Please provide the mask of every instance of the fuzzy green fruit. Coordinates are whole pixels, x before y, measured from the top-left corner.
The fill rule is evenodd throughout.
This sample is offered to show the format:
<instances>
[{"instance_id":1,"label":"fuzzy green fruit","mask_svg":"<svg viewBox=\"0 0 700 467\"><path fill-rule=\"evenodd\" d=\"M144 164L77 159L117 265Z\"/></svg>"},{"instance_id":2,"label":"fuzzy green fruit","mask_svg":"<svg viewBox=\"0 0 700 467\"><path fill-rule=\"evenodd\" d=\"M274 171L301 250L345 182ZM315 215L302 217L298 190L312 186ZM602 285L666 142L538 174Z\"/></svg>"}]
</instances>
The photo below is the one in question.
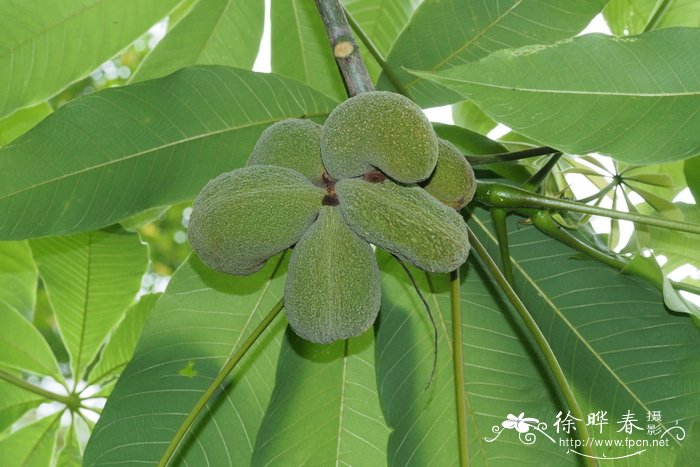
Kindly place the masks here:
<instances>
[{"instance_id":1,"label":"fuzzy green fruit","mask_svg":"<svg viewBox=\"0 0 700 467\"><path fill-rule=\"evenodd\" d=\"M312 185L303 175L289 168L270 166L251 166L222 174L210 181L202 190L194 202L190 219L188 237L192 246L205 264L218 271L236 275L250 274L258 270L268 258L295 244L317 217L324 194L323 190Z\"/></svg>"},{"instance_id":2,"label":"fuzzy green fruit","mask_svg":"<svg viewBox=\"0 0 700 467\"><path fill-rule=\"evenodd\" d=\"M246 165L271 165L291 168L304 175L314 184L320 186L324 169L321 158L320 145L321 126L310 120L296 119L286 119L270 126L262 133L253 150Z\"/></svg>"},{"instance_id":3,"label":"fuzzy green fruit","mask_svg":"<svg viewBox=\"0 0 700 467\"><path fill-rule=\"evenodd\" d=\"M359 236L396 255L422 269L431 272L448 272L457 268L466 261L469 251L469 244L466 224L458 212L441 203L421 188L416 186L400 186L387 179L380 183L370 183L362 179L342 179L335 186L343 215L350 226Z\"/></svg>"},{"instance_id":4,"label":"fuzzy green fruit","mask_svg":"<svg viewBox=\"0 0 700 467\"><path fill-rule=\"evenodd\" d=\"M289 264L285 293L285 307L289 323L294 331L300 336L315 343L328 343L360 335L368 329L376 319L379 310L381 294L379 272L375 256L369 244L357 236L347 225L337 207L323 206L318 219L304 235L294 249Z\"/></svg>"},{"instance_id":5,"label":"fuzzy green fruit","mask_svg":"<svg viewBox=\"0 0 700 467\"><path fill-rule=\"evenodd\" d=\"M473 198L476 188L476 181L472 167L458 149L448 141L439 138L439 152L437 165L432 175L421 185L426 191L445 204L455 209L460 209L468 204Z\"/></svg>"},{"instance_id":6,"label":"fuzzy green fruit","mask_svg":"<svg viewBox=\"0 0 700 467\"><path fill-rule=\"evenodd\" d=\"M414 183L428 178L436 165L438 154L437 138L431 125L419 107L406 97L394 93L377 91L360 94L345 101L335 108L324 124L321 137L321 149L324 165L331 176L336 179L360 176L377 168L393 179L403 183Z\"/></svg>"}]
</instances>

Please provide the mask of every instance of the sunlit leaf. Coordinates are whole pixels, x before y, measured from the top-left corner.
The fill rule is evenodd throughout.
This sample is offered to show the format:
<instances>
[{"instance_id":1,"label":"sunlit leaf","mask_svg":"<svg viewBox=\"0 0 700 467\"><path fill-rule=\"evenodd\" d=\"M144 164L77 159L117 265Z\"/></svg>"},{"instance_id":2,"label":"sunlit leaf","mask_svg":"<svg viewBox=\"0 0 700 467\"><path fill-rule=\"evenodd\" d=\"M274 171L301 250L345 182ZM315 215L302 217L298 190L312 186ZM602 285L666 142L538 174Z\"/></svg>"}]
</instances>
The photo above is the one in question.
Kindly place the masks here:
<instances>
[{"instance_id":1,"label":"sunlit leaf","mask_svg":"<svg viewBox=\"0 0 700 467\"><path fill-rule=\"evenodd\" d=\"M14 309L0 305L0 349L0 367L11 368L25 371L40 375L50 376L59 381L63 380L57 361L45 339L36 328L27 319Z\"/></svg>"},{"instance_id":2,"label":"sunlit leaf","mask_svg":"<svg viewBox=\"0 0 700 467\"><path fill-rule=\"evenodd\" d=\"M409 73L406 69L423 70L435 72L480 59L497 50L533 44L547 44L573 36L580 32L603 7L605 0L587 0L563 3L557 0L526 1L520 0L495 1L491 0L425 0L417 10L393 47L388 57L388 62L411 97L424 107L431 107L455 102L463 99L456 93ZM389 81L384 75L378 84L383 87L391 88Z\"/></svg>"},{"instance_id":3,"label":"sunlit leaf","mask_svg":"<svg viewBox=\"0 0 700 467\"><path fill-rule=\"evenodd\" d=\"M38 275L29 245L24 240L14 242L0 242L0 308L10 308L16 310L28 318L32 319L36 298L36 291Z\"/></svg>"},{"instance_id":4,"label":"sunlit leaf","mask_svg":"<svg viewBox=\"0 0 700 467\"><path fill-rule=\"evenodd\" d=\"M480 110L476 105L469 101L463 101L459 103L452 105L452 116L455 124L468 129L482 134L486 134L497 126L497 122L494 121Z\"/></svg>"},{"instance_id":5,"label":"sunlit leaf","mask_svg":"<svg viewBox=\"0 0 700 467\"><path fill-rule=\"evenodd\" d=\"M78 440L73 425L71 425L64 434L63 446L59 452L56 464L57 467L82 467L82 457Z\"/></svg>"},{"instance_id":6,"label":"sunlit leaf","mask_svg":"<svg viewBox=\"0 0 700 467\"><path fill-rule=\"evenodd\" d=\"M99 92L73 101L61 108L28 133L0 151L0 238L7 239L85 231L103 227L146 209L194 198L208 180L222 172L242 166L260 134L268 125L289 117L310 117L326 115L335 105L333 101L307 86L269 74L260 74L226 67L210 66L186 69L164 78Z\"/></svg>"},{"instance_id":7,"label":"sunlit leaf","mask_svg":"<svg viewBox=\"0 0 700 467\"><path fill-rule=\"evenodd\" d=\"M179 0L60 0L34 0L29 2L18 0L4 0L0 19L0 29L3 33L0 49L0 105L0 116L6 115L21 107L37 104L56 93L72 82L85 76L126 46L167 14L177 4Z\"/></svg>"},{"instance_id":8,"label":"sunlit leaf","mask_svg":"<svg viewBox=\"0 0 700 467\"><path fill-rule=\"evenodd\" d=\"M0 458L7 467L32 466L46 466L50 465L56 441L56 435L59 424L61 412L47 417L28 425L0 440Z\"/></svg>"},{"instance_id":9,"label":"sunlit leaf","mask_svg":"<svg viewBox=\"0 0 700 467\"><path fill-rule=\"evenodd\" d=\"M132 82L142 81L165 76L184 67L194 65L226 65L247 69L251 69L258 52L258 48L263 30L264 0L209 0L198 2L192 9L165 37L147 57L136 72Z\"/></svg>"},{"instance_id":10,"label":"sunlit leaf","mask_svg":"<svg viewBox=\"0 0 700 467\"><path fill-rule=\"evenodd\" d=\"M142 277L148 264L147 249L140 241L137 235L117 232L96 231L72 236L43 238L31 241L31 246L64 342L70 356L71 368L75 377L82 377L84 369L92 362L100 346L109 332L124 315L126 309L133 301L140 287Z\"/></svg>"},{"instance_id":11,"label":"sunlit leaf","mask_svg":"<svg viewBox=\"0 0 700 467\"><path fill-rule=\"evenodd\" d=\"M90 370L89 381L93 383L99 382L114 375L119 374L130 360L144 325L160 294L151 294L142 297L138 302L127 310L124 318L112 334L101 353L99 362Z\"/></svg>"},{"instance_id":12,"label":"sunlit leaf","mask_svg":"<svg viewBox=\"0 0 700 467\"><path fill-rule=\"evenodd\" d=\"M19 419L27 411L45 401L43 397L0 379L0 433Z\"/></svg>"},{"instance_id":13,"label":"sunlit leaf","mask_svg":"<svg viewBox=\"0 0 700 467\"><path fill-rule=\"evenodd\" d=\"M271 10L272 29L271 34L271 60L272 72L298 80L339 101L346 98L345 89L328 41L323 23L320 17L315 3L307 0L272 1Z\"/></svg>"},{"instance_id":14,"label":"sunlit leaf","mask_svg":"<svg viewBox=\"0 0 700 467\"><path fill-rule=\"evenodd\" d=\"M499 52L477 63L460 66L435 74L419 73L473 100L488 114L513 129L555 148L574 154L596 152L609 155L616 159L637 164L659 163L688 158L700 153L700 132L695 131L700 125L700 79L694 71L700 67L700 55L680 52L684 50L700 48L700 29L675 28L662 30L630 38L620 38L595 34L582 36L550 46L536 46ZM626 72L611 72L622 69Z\"/></svg>"},{"instance_id":15,"label":"sunlit leaf","mask_svg":"<svg viewBox=\"0 0 700 467\"><path fill-rule=\"evenodd\" d=\"M391 47L409 20L414 11L423 0L342 0L343 4L369 37L382 55L386 57ZM369 55L369 52L363 51L363 55Z\"/></svg>"},{"instance_id":16,"label":"sunlit leaf","mask_svg":"<svg viewBox=\"0 0 700 467\"><path fill-rule=\"evenodd\" d=\"M45 102L35 106L19 110L11 115L0 120L0 147L6 145L29 130L52 112L51 106Z\"/></svg>"},{"instance_id":17,"label":"sunlit leaf","mask_svg":"<svg viewBox=\"0 0 700 467\"><path fill-rule=\"evenodd\" d=\"M611 31L617 35L632 35L644 32L645 28L650 30L676 26L700 27L700 4L695 0L675 0L671 1L647 0L610 0L603 10L603 15ZM658 15L657 20L652 19Z\"/></svg>"}]
</instances>

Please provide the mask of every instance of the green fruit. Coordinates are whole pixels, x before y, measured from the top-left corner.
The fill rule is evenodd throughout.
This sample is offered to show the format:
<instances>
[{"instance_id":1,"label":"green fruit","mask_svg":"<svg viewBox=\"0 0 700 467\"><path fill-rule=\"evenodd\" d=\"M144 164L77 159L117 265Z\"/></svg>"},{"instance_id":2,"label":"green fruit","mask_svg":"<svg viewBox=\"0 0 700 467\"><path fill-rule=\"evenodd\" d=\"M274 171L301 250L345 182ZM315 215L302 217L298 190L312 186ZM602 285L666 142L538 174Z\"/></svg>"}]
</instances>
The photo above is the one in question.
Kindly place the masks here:
<instances>
[{"instance_id":1,"label":"green fruit","mask_svg":"<svg viewBox=\"0 0 700 467\"><path fill-rule=\"evenodd\" d=\"M390 92L367 92L348 99L335 108L324 124L321 137L321 149L324 167L334 179L357 177L377 168L390 177L402 183L414 183L425 179L430 176L437 162L438 150L437 138L431 125L419 107L407 98Z\"/></svg>"},{"instance_id":2,"label":"green fruit","mask_svg":"<svg viewBox=\"0 0 700 467\"><path fill-rule=\"evenodd\" d=\"M276 123L270 126L263 132L255 146L248 160L247 165L271 165L291 168L304 175L314 184L320 186L322 182L322 176L324 169L321 159L320 144L321 126L309 120L295 119L288 119Z\"/></svg>"},{"instance_id":3,"label":"green fruit","mask_svg":"<svg viewBox=\"0 0 700 467\"><path fill-rule=\"evenodd\" d=\"M400 186L388 180L378 183L370 183L362 179L342 179L335 186L343 215L351 228L361 237L392 253L424 270L432 272L446 272L454 270L466 261L469 251L469 244L466 224L458 212L444 205L420 187L414 186Z\"/></svg>"},{"instance_id":4,"label":"green fruit","mask_svg":"<svg viewBox=\"0 0 700 467\"><path fill-rule=\"evenodd\" d=\"M379 272L375 256L369 244L357 236L347 225L337 207L323 206L318 219L304 235L294 249L289 264L285 293L285 307L290 325L299 336L316 343L328 343L360 335L368 329L376 319L379 310L381 294Z\"/></svg>"},{"instance_id":5,"label":"green fruit","mask_svg":"<svg viewBox=\"0 0 700 467\"><path fill-rule=\"evenodd\" d=\"M473 198L476 188L476 183L473 169L466 159L456 147L446 140L439 139L439 155L436 167L430 178L421 184L426 191L445 204L455 209L460 209L468 204Z\"/></svg>"},{"instance_id":6,"label":"green fruit","mask_svg":"<svg viewBox=\"0 0 700 467\"><path fill-rule=\"evenodd\" d=\"M201 191L194 203L190 220L188 236L191 244L204 263L214 269L228 274L245 275L257 271L268 258L295 244L317 217L324 194L323 190L312 185L303 175L289 168L270 166L251 166L222 174L210 181Z\"/></svg>"}]
</instances>

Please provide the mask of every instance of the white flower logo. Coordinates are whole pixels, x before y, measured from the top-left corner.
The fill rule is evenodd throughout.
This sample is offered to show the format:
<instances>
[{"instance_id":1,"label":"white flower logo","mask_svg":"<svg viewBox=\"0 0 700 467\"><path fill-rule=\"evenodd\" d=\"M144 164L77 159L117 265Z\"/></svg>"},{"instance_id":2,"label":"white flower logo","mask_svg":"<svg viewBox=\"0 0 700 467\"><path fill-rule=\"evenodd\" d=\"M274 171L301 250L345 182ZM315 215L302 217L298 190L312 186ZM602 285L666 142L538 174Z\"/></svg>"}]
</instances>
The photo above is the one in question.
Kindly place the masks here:
<instances>
[{"instance_id":1,"label":"white flower logo","mask_svg":"<svg viewBox=\"0 0 700 467\"><path fill-rule=\"evenodd\" d=\"M531 427L531 423L537 424L540 420L533 418L524 418L524 411L517 416L510 414L507 415L507 420L502 422L502 426L507 429L516 429L520 433L527 433Z\"/></svg>"}]
</instances>

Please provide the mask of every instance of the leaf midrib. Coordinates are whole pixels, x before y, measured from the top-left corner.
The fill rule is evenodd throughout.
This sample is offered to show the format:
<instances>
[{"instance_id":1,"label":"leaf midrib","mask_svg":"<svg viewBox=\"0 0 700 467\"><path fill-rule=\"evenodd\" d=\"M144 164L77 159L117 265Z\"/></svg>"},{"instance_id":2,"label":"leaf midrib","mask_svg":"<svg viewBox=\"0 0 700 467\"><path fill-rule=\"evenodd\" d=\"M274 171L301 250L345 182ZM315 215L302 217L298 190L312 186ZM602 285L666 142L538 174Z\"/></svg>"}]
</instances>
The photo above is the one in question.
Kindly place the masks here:
<instances>
[{"instance_id":1,"label":"leaf midrib","mask_svg":"<svg viewBox=\"0 0 700 467\"><path fill-rule=\"evenodd\" d=\"M60 176L51 178L4 195L0 196L0 201L4 200L22 193L72 177L84 174L84 173L118 164L136 158L181 144L183 144L232 131L236 131L262 125L268 125L276 122L286 117L279 117L279 118L257 121L242 125L226 128L184 138L160 145L115 159L64 174ZM303 116L309 118L327 116L329 113L308 113Z\"/></svg>"},{"instance_id":2,"label":"leaf midrib","mask_svg":"<svg viewBox=\"0 0 700 467\"><path fill-rule=\"evenodd\" d=\"M700 90L697 91L656 93L652 92L636 93L631 92L574 90L563 90L539 88L516 87L511 85L503 85L462 79L441 75L425 73L429 75L437 77L441 81L447 81L456 83L517 92L545 94L580 95L589 96L622 97L648 98L671 97L696 97L700 96Z\"/></svg>"},{"instance_id":3,"label":"leaf midrib","mask_svg":"<svg viewBox=\"0 0 700 467\"><path fill-rule=\"evenodd\" d=\"M474 43L492 29L524 1L523 0L519 0L502 14L495 19L472 38L460 47L451 53L438 63L432 66L429 70L435 71L450 61L456 56ZM417 77L405 84L404 87L408 89L416 85L421 78Z\"/></svg>"}]
</instances>

